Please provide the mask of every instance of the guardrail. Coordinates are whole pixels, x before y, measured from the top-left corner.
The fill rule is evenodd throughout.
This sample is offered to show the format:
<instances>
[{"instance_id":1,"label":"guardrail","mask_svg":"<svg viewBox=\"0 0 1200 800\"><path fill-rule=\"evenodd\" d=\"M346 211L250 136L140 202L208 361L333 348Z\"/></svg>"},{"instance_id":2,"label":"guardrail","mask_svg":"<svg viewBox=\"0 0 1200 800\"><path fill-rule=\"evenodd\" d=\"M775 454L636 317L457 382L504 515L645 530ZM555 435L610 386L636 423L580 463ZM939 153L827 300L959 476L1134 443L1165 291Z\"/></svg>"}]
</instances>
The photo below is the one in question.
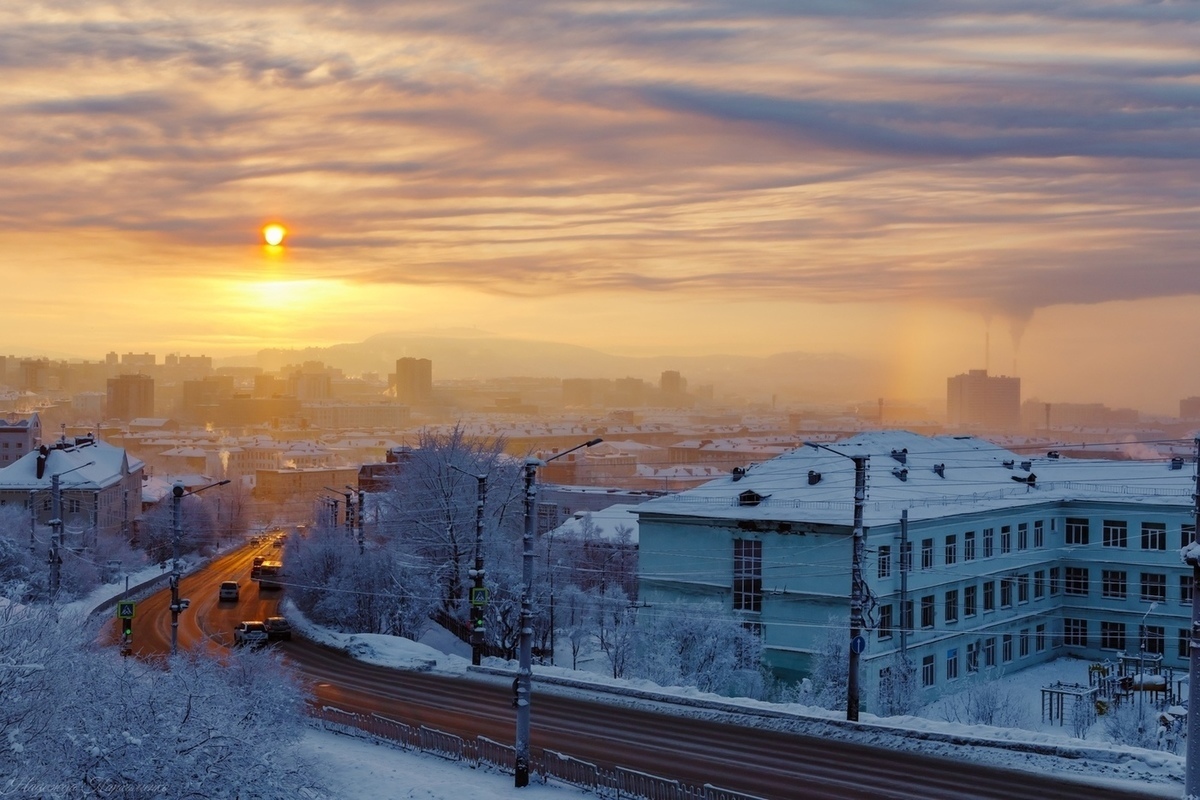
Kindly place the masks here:
<instances>
[{"instance_id":1,"label":"guardrail","mask_svg":"<svg viewBox=\"0 0 1200 800\"><path fill-rule=\"evenodd\" d=\"M484 767L512 775L516 749L480 735L472 740L425 726L414 728L405 723L376 714L366 715L351 712L332 706L312 706L309 713L326 729L354 736L368 736L404 749L428 753L475 768ZM610 800L764 800L763 798L705 784L698 787L688 786L677 781L618 766L613 771L553 750L542 750L539 755L531 752L531 773L545 783L553 780L580 788Z\"/></svg>"}]
</instances>

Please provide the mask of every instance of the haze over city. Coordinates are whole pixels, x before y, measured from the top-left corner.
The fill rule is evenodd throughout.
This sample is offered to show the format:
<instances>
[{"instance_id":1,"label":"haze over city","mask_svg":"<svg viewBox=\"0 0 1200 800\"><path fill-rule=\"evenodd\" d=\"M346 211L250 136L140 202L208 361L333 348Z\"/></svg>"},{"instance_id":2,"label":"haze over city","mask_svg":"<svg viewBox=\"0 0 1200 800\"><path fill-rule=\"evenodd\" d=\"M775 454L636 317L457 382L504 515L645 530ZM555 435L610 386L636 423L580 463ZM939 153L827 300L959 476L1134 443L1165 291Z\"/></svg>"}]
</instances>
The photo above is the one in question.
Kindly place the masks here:
<instances>
[{"instance_id":1,"label":"haze over city","mask_svg":"<svg viewBox=\"0 0 1200 800\"><path fill-rule=\"evenodd\" d=\"M236 356L267 348L356 342L383 331L471 328L484 335L580 345L618 355L829 353L883 364L879 394L897 398L941 397L947 377L975 368L1021 377L1023 396L1175 413L1179 398L1200 394L1195 366L1197 270L1196 7L1187 3L1025 4L1014 10L943 4L701 2L614 6L585 3L326 3L88 4L59 2L2 9L5 180L0 188L0 273L8 300L0 334L8 352L97 359L106 350ZM273 221L288 229L281 246L264 245L263 227Z\"/></svg>"}]
</instances>

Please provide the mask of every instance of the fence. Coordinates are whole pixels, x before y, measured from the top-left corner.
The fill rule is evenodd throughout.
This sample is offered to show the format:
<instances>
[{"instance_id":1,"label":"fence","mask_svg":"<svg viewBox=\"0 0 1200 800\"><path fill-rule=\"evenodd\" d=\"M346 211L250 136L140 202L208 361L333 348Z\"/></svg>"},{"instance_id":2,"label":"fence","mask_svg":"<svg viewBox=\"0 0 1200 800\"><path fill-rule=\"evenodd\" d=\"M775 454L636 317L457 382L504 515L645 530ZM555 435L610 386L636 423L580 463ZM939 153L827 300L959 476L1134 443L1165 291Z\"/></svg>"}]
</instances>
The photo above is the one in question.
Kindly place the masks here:
<instances>
[{"instance_id":1,"label":"fence","mask_svg":"<svg viewBox=\"0 0 1200 800\"><path fill-rule=\"evenodd\" d=\"M327 729L358 736L367 735L409 750L426 752L476 768L482 767L512 774L515 761L515 748L481 736L471 740L425 726L419 728L376 714L359 714L331 706L313 707L309 711ZM764 800L758 797L706 784L699 787L691 787L672 780L621 767L609 770L568 755L549 750L542 750L540 759L531 751L531 772L539 776L543 783L554 780L580 788L610 800Z\"/></svg>"}]
</instances>

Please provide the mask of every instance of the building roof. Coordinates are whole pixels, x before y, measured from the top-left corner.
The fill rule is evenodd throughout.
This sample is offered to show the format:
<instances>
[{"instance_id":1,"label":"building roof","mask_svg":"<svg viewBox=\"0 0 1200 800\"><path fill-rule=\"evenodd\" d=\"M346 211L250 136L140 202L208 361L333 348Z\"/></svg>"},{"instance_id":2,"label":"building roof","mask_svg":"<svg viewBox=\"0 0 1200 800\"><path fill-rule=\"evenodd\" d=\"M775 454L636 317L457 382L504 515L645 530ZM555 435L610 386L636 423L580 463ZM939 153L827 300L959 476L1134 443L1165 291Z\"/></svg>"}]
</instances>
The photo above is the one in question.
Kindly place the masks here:
<instances>
[{"instance_id":1,"label":"building roof","mask_svg":"<svg viewBox=\"0 0 1200 800\"><path fill-rule=\"evenodd\" d=\"M904 431L867 432L823 447L805 446L678 494L653 500L637 507L640 514L717 518L783 520L845 525L853 523L856 455L868 457L864 525L895 524L905 508L913 521L1052 502L1080 501L1158 504L1190 509L1195 488L1195 469L1187 460L1173 468L1170 460L1136 461L1052 457L1046 450L1037 456L1017 454L978 438L950 436L928 437Z\"/></svg>"},{"instance_id":2,"label":"building roof","mask_svg":"<svg viewBox=\"0 0 1200 800\"><path fill-rule=\"evenodd\" d=\"M144 465L141 460L129 456L123 448L118 448L99 440L87 440L74 445L47 447L45 454L46 459L42 475L38 478L38 461L42 454L39 450L31 451L0 471L0 491L46 489L51 488L54 474L60 476L60 486L65 489L100 490L119 483L128 473L141 469Z\"/></svg>"},{"instance_id":3,"label":"building roof","mask_svg":"<svg viewBox=\"0 0 1200 800\"><path fill-rule=\"evenodd\" d=\"M548 534L559 537L581 534L586 519L590 519L593 532L597 539L610 543L620 543L620 529L629 529L630 535L629 544L637 546L638 540L638 517L634 512L641 504L615 504L602 510L577 512Z\"/></svg>"}]
</instances>

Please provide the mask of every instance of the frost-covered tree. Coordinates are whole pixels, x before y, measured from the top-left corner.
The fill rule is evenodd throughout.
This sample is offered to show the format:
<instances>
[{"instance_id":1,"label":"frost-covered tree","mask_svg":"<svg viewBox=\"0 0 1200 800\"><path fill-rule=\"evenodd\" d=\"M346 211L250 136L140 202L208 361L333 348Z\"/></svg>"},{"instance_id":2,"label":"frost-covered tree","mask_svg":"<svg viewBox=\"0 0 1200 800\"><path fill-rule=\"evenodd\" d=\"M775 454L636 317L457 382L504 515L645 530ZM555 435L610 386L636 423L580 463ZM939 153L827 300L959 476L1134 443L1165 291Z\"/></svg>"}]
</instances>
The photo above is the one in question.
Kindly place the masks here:
<instances>
[{"instance_id":1,"label":"frost-covered tree","mask_svg":"<svg viewBox=\"0 0 1200 800\"><path fill-rule=\"evenodd\" d=\"M0 753L0 797L177 798L293 797L315 788L309 771L289 757L286 749L302 735L305 695L270 652L238 653L223 662L188 655L172 658L166 668L120 657L112 649L92 650L95 630L73 629L57 621L51 609L8 605L0 607Z\"/></svg>"},{"instance_id":2,"label":"frost-covered tree","mask_svg":"<svg viewBox=\"0 0 1200 800\"><path fill-rule=\"evenodd\" d=\"M636 614L623 590L615 586L609 586L595 596L597 646L609 659L612 677L621 678L628 676L629 665L637 646Z\"/></svg>"},{"instance_id":3,"label":"frost-covered tree","mask_svg":"<svg viewBox=\"0 0 1200 800\"><path fill-rule=\"evenodd\" d=\"M878 715L885 716L907 715L915 711L920 706L920 697L915 664L902 654L896 653L882 670L879 685L879 702Z\"/></svg>"},{"instance_id":4,"label":"frost-covered tree","mask_svg":"<svg viewBox=\"0 0 1200 800\"><path fill-rule=\"evenodd\" d=\"M1128 702L1110 708L1104 719L1103 727L1107 736L1116 744L1153 749L1159 747L1159 730L1158 713L1151 704L1139 704L1135 702Z\"/></svg>"},{"instance_id":5,"label":"frost-covered tree","mask_svg":"<svg viewBox=\"0 0 1200 800\"><path fill-rule=\"evenodd\" d=\"M595 647L594 624L593 620L595 613L591 596L575 585L569 585L557 596L557 610L556 621L560 626L561 635L566 639L571 657L571 669L579 669L579 660L591 654Z\"/></svg>"},{"instance_id":6,"label":"frost-covered tree","mask_svg":"<svg viewBox=\"0 0 1200 800\"><path fill-rule=\"evenodd\" d=\"M760 696L764 689L760 668L762 647L760 638L745 627L744 621L716 602L658 605L641 608L637 616L638 650L630 666L630 675L647 678L662 685L694 686L704 692Z\"/></svg>"},{"instance_id":7,"label":"frost-covered tree","mask_svg":"<svg viewBox=\"0 0 1200 800\"><path fill-rule=\"evenodd\" d=\"M1015 690L996 680L991 676L977 675L967 683L964 688L945 698L942 704L942 714L947 721L975 725L984 725L1004 727L1023 727L1027 722L1026 710Z\"/></svg>"},{"instance_id":8,"label":"frost-covered tree","mask_svg":"<svg viewBox=\"0 0 1200 800\"><path fill-rule=\"evenodd\" d=\"M834 710L845 710L848 690L848 621L844 618L830 616L814 660L814 667L811 678L813 686L814 702L821 707Z\"/></svg>"}]
</instances>

